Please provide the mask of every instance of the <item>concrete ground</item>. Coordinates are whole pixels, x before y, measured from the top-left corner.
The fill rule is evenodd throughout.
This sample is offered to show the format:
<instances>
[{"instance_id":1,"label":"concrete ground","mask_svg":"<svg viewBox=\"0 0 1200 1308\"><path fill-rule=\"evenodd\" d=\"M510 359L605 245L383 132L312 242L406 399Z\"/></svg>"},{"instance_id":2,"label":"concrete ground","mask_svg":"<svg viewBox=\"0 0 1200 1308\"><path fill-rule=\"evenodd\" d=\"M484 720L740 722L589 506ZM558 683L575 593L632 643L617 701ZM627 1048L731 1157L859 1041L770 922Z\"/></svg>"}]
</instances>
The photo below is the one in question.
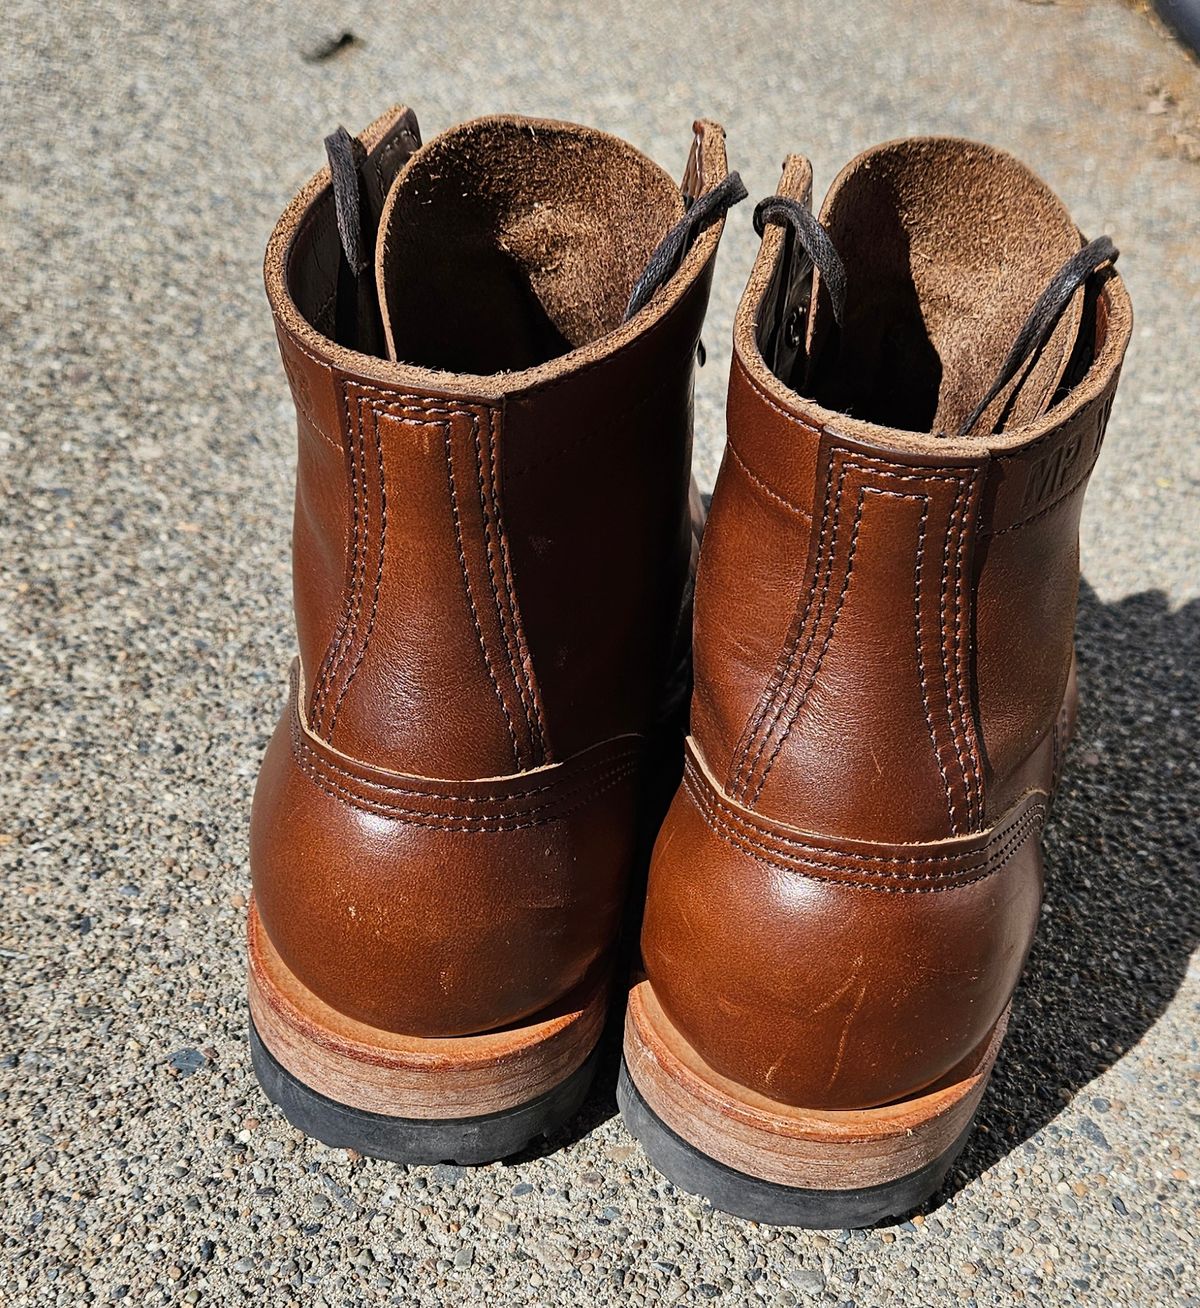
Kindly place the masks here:
<instances>
[{"instance_id":1,"label":"concrete ground","mask_svg":"<svg viewBox=\"0 0 1200 1308\"><path fill-rule=\"evenodd\" d=\"M535 1304L1197 1304L1197 1138L1197 731L1200 586L1196 452L1200 221L1200 78L1195 64L1138 9L1113 0L724 5L374 4L10 4L0 37L0 358L0 489L3 493L0 886L0 1304ZM1086 515L1079 639L1086 707L1048 847L1050 875L1044 922L978 1129L945 1192L912 1222L864 1232L774 1232L717 1214L660 1180L613 1115L613 1056L581 1119L543 1151L485 1169L404 1168L351 1158L300 1138L262 1098L248 1066L241 953L248 806L260 752L281 702L293 640L288 603L293 421L259 277L263 241L287 198L321 162L321 136L339 121L356 130L395 98L415 105L428 135L461 118L503 108L596 122L681 169L697 113L721 118L752 196L769 192L786 150L813 156L820 190L860 146L919 130L967 133L1014 149L1050 179L1090 234L1113 234L1138 315L1133 345ZM730 322L754 246L747 206L736 213L723 249L698 396L698 473L710 485L719 459ZM346 29L359 39L323 62L304 55Z\"/></svg>"}]
</instances>

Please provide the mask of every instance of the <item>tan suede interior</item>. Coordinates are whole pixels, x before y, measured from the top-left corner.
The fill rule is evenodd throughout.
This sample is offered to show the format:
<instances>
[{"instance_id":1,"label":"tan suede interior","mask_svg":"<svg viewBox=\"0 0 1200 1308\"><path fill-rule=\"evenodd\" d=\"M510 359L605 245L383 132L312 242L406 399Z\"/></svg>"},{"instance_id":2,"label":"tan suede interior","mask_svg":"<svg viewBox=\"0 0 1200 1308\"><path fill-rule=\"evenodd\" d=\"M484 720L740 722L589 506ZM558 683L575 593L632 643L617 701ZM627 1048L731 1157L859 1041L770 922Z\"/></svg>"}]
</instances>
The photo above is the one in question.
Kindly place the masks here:
<instances>
[{"instance_id":1,"label":"tan suede interior","mask_svg":"<svg viewBox=\"0 0 1200 1308\"><path fill-rule=\"evenodd\" d=\"M841 173L831 188L820 216L846 266L848 289L845 324L838 334L825 298L810 321L806 375L789 383L824 406L875 424L917 432L953 434L985 393L1036 300L1064 262L1082 246L1080 235L1063 205L1037 177L1009 154L971 142L947 138L922 138L885 145L862 154ZM985 435L1035 420L1053 402L1079 334L1085 296L1078 292L1045 348L986 411L973 433Z\"/></svg>"},{"instance_id":2,"label":"tan suede interior","mask_svg":"<svg viewBox=\"0 0 1200 1308\"><path fill-rule=\"evenodd\" d=\"M684 212L678 184L663 170L626 143L598 131L566 124L490 117L441 134L413 155L391 186L380 228L375 268L391 360L456 373L488 375L534 367L604 335L620 325L632 287L659 241Z\"/></svg>"}]
</instances>

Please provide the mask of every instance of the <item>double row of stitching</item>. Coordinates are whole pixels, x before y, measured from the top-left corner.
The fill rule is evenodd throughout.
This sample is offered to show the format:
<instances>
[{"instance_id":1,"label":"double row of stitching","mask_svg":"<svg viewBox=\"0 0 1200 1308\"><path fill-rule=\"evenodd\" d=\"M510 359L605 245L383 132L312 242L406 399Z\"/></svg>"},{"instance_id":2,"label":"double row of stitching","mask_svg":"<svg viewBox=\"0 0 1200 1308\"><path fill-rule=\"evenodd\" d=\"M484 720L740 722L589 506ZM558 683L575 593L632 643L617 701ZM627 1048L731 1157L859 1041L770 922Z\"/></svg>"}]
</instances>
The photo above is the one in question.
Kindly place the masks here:
<instances>
[{"instance_id":1,"label":"double row of stitching","mask_svg":"<svg viewBox=\"0 0 1200 1308\"><path fill-rule=\"evenodd\" d=\"M1051 502L1033 514L1000 528L995 528L989 523L981 523L978 529L979 537L1000 535L1017 530L1047 515L1086 485L1098 457L1115 395L1115 386L1095 397L1077 416L1079 427L1090 433L1096 448L1095 454L1086 471ZM736 352L732 365L759 401L811 438L819 438L822 432L818 426L801 415L790 411L775 401L751 373ZM1053 428L1031 442L1010 448L989 451L990 460L999 467L1027 460L1062 435L1062 428ZM785 505L797 512L805 513L798 507L783 499Z\"/></svg>"},{"instance_id":2,"label":"double row of stitching","mask_svg":"<svg viewBox=\"0 0 1200 1308\"><path fill-rule=\"evenodd\" d=\"M337 764L319 752L305 739L301 730L294 726L292 736L294 748L320 771L367 791L377 791L386 796L443 802L471 807L483 805L510 806L543 796L560 793L564 783L561 775L545 784L502 792L481 792L477 794L458 794L439 791L433 782L425 789L382 782ZM606 769L636 759L639 751L635 746L599 757L595 761L571 770L571 783L577 779L589 781Z\"/></svg>"},{"instance_id":3,"label":"double row of stitching","mask_svg":"<svg viewBox=\"0 0 1200 1308\"><path fill-rule=\"evenodd\" d=\"M972 796L963 745L956 716L955 699L952 689L950 664L953 658L957 672L956 649L948 650L947 614L949 599L951 548L963 501L963 486L959 484L947 522L943 546L940 580L939 615L940 647L943 683L948 721L953 751L962 779L966 808L966 821L969 828L973 815ZM953 829L960 832L963 828L957 822Z\"/></svg>"},{"instance_id":4,"label":"double row of stitching","mask_svg":"<svg viewBox=\"0 0 1200 1308\"><path fill-rule=\"evenodd\" d=\"M376 388L349 382L343 389L341 404L349 440L352 511L351 568L343 617L318 677L312 704L313 728L331 740L343 705L366 656L377 621L384 574L388 524L388 497L383 444L379 426L381 414L410 426L425 426L452 411L419 397L395 396ZM371 495L378 495L379 506L372 550ZM366 603L367 577L373 574L369 608ZM375 457L368 465L368 426ZM342 667L346 669L334 697ZM369 556L373 556L374 567L369 567ZM369 474L373 469L375 486Z\"/></svg>"},{"instance_id":5,"label":"double row of stitching","mask_svg":"<svg viewBox=\"0 0 1200 1308\"><path fill-rule=\"evenodd\" d=\"M968 829L974 829L982 819L983 803L983 783L966 687L965 665L967 658L965 627L968 604L966 590L969 580L966 574L965 559L968 550L967 515L975 485L975 477L960 481L948 521L943 558L940 618L942 634L943 672L947 703L947 713L956 757L963 781ZM951 544L954 539L954 593L952 629L947 631L947 607ZM951 661L953 665L953 688L951 684Z\"/></svg>"},{"instance_id":6,"label":"double row of stitching","mask_svg":"<svg viewBox=\"0 0 1200 1308\"><path fill-rule=\"evenodd\" d=\"M400 421L417 422L422 418L446 419L442 424L450 502L456 549L467 602L486 671L503 714L517 769L541 765L548 757L539 699L520 621L496 477L495 407L457 405L425 397L403 396L403 408L388 407L389 414L414 413L420 416ZM456 455L453 421L456 417L470 422L470 440L474 448L474 477L477 487L485 571L517 706L515 710L498 673L472 577L473 569L467 555L467 535ZM488 450L485 457L481 425L486 419L489 430ZM362 387L376 395L388 395L377 388ZM524 730L518 728L518 717L524 721Z\"/></svg>"},{"instance_id":7,"label":"double row of stitching","mask_svg":"<svg viewBox=\"0 0 1200 1308\"><path fill-rule=\"evenodd\" d=\"M956 681L959 724L964 740L970 775L969 789L972 796L972 829L980 827L984 821L985 801L981 754L969 687L971 653L969 643L968 620L971 608L972 577L967 566L970 555L971 535L968 529L968 519L977 495L978 475L972 474L964 483L963 492L964 500L959 525L958 545L956 552Z\"/></svg>"},{"instance_id":8,"label":"double row of stitching","mask_svg":"<svg viewBox=\"0 0 1200 1308\"><path fill-rule=\"evenodd\" d=\"M1006 838L1015 826L1033 816L1040 821L1048 811L1048 801L1042 791L1028 791L1022 802L1029 801L1027 807L1018 809L1000 821L987 835L959 838L970 840L970 847L949 852L899 855L842 848L836 840L820 844L817 837L803 838L799 832L779 829L750 810L734 805L725 795L714 787L690 755L685 762L684 779L731 823L743 825L760 838L788 851L797 850L827 865L838 867L847 862L872 868L945 866L960 869L987 854L988 842ZM940 843L929 848L942 848Z\"/></svg>"},{"instance_id":9,"label":"double row of stitching","mask_svg":"<svg viewBox=\"0 0 1200 1308\"><path fill-rule=\"evenodd\" d=\"M915 650L923 711L933 754L943 785L951 830L957 829L957 811L948 774L939 749L930 702L928 681L924 655L923 608L922 592L924 563L930 500L928 495L919 495L919 499L922 505L914 570L914 616Z\"/></svg>"},{"instance_id":10,"label":"double row of stitching","mask_svg":"<svg viewBox=\"0 0 1200 1308\"><path fill-rule=\"evenodd\" d=\"M299 761L369 800L383 796L387 801L398 798L445 806L468 815L487 805L529 808L543 807L562 795L566 787L591 785L601 773L636 763L644 746L640 737L630 737L557 766L551 773L538 773L535 784L518 784L486 789L473 782L443 782L405 777L406 784L373 776L353 766L353 760L339 756L307 736L299 712L299 701L293 680L292 711L289 717L289 733L293 753ZM472 793L458 793L468 787Z\"/></svg>"},{"instance_id":11,"label":"double row of stitching","mask_svg":"<svg viewBox=\"0 0 1200 1308\"><path fill-rule=\"evenodd\" d=\"M324 755L306 740L297 714L293 713L290 724L293 759L307 778L327 795L348 806L410 825L469 832L505 831L543 824L566 816L635 774L639 765L640 742L634 740L614 751L605 751L580 765L566 764L555 780L503 793L488 791L467 795L447 794L434 781L427 789L389 784L362 775ZM399 798L427 802L429 807L394 802Z\"/></svg>"},{"instance_id":12,"label":"double row of stitching","mask_svg":"<svg viewBox=\"0 0 1200 1308\"><path fill-rule=\"evenodd\" d=\"M466 603L484 666L502 713L517 771L549 761L542 711L530 656L523 633L502 510L499 481L497 416L494 406L457 404L447 399L404 394L347 379L342 383L342 402L350 456L351 506L350 566L340 624L319 671L312 701L311 719L317 735L330 740L352 684L367 655L378 612L384 579L389 507L381 419L427 429L439 428L444 451L451 526ZM373 495L379 496L378 520L373 522ZM370 440L375 440L374 458L368 461Z\"/></svg>"},{"instance_id":13,"label":"double row of stitching","mask_svg":"<svg viewBox=\"0 0 1200 1308\"><path fill-rule=\"evenodd\" d=\"M496 474L497 457L496 414L493 408L487 412L488 438L486 457L478 417L472 414L472 427L479 481L479 495L488 572L501 635L508 657L511 675L519 697L528 733L530 765L537 766L546 760L544 724L532 674L531 662L521 627Z\"/></svg>"},{"instance_id":14,"label":"double row of stitching","mask_svg":"<svg viewBox=\"0 0 1200 1308\"><path fill-rule=\"evenodd\" d=\"M510 736L514 765L519 769L522 764L520 743L511 711L493 665L474 595L465 550L463 529L455 476L452 433L448 423L445 429L445 446L447 471L457 554L463 578L464 586L473 624L487 673L495 691Z\"/></svg>"},{"instance_id":15,"label":"double row of stitching","mask_svg":"<svg viewBox=\"0 0 1200 1308\"><path fill-rule=\"evenodd\" d=\"M451 411L420 396L401 396L376 387L349 382L340 387L339 408L346 439L351 495L350 571L345 590L345 601L338 625L315 681L310 711L313 729L331 740L339 714L352 683L365 658L378 613L386 547L387 497L383 449L378 423L381 413L405 422L403 415L417 413L426 421L432 416L450 415ZM371 605L361 638L369 554L371 550L371 488L368 472L366 425L370 413L380 508ZM352 658L339 689L334 693L341 671ZM306 357L313 357L300 346L296 345Z\"/></svg>"},{"instance_id":16,"label":"double row of stitching","mask_svg":"<svg viewBox=\"0 0 1200 1308\"><path fill-rule=\"evenodd\" d=\"M365 524L368 513L362 482L364 474L360 454L362 435L360 424L352 430L348 397L343 393L338 397L343 429L347 434L347 453L351 486L351 562L345 602L334 637L329 646L315 682L310 712L314 728L319 732L327 731L324 715L333 680L346 655L358 622L361 602L361 578L365 565L366 538Z\"/></svg>"},{"instance_id":17,"label":"double row of stitching","mask_svg":"<svg viewBox=\"0 0 1200 1308\"><path fill-rule=\"evenodd\" d=\"M754 788L751 805L757 803L767 779L814 685L833 637L838 620L843 609L853 573L865 500L868 493L890 494L873 488L860 487L851 528L846 567L837 599L820 646L807 676L804 687L786 710L770 754ZM787 706L790 696L785 695L784 702ZM841 483L839 482L839 504L841 496Z\"/></svg>"},{"instance_id":18,"label":"double row of stitching","mask_svg":"<svg viewBox=\"0 0 1200 1308\"><path fill-rule=\"evenodd\" d=\"M379 505L378 546L376 552L376 563L371 605L364 633L357 647L355 658L346 675L330 715L328 729L329 737L333 737L340 711L352 683L364 660L377 619L385 558L387 529L387 494L382 443L378 427L379 407L360 395L357 400L357 429L360 435L359 445L361 458L366 462L361 434L365 425L365 411L368 407L374 416L372 436L376 451ZM364 535L370 522L364 511ZM360 582L359 608L361 608L363 582Z\"/></svg>"},{"instance_id":19,"label":"double row of stitching","mask_svg":"<svg viewBox=\"0 0 1200 1308\"><path fill-rule=\"evenodd\" d=\"M631 763L598 775L586 785L578 785L563 794L560 802L550 803L513 814L461 814L409 808L363 797L324 775L302 759L297 759L298 766L314 785L339 802L364 812L394 820L406 825L461 832L503 832L544 825L565 818L636 774L636 765Z\"/></svg>"},{"instance_id":20,"label":"double row of stitching","mask_svg":"<svg viewBox=\"0 0 1200 1308\"><path fill-rule=\"evenodd\" d=\"M834 487L834 456L829 457L814 571L799 621L794 621L774 679L747 734L747 743L740 752L730 791L739 799L750 792L749 804L757 803L768 776L801 711L823 663L846 598L852 574L866 492L897 494L878 487L861 487L852 521L845 573L812 666L808 659L822 630L836 561L845 481L849 472L881 472L893 481L925 487L930 480L960 482L956 474L933 471L919 476L903 472L895 465L857 450L841 458ZM794 694L803 675L806 682L797 699ZM759 770L769 744L771 752ZM799 645L807 627L802 652Z\"/></svg>"},{"instance_id":21,"label":"double row of stitching","mask_svg":"<svg viewBox=\"0 0 1200 1308\"><path fill-rule=\"evenodd\" d=\"M745 792L782 707L781 698L787 687L801 637L808 626L814 598L818 591L817 578L824 572L819 591L819 604L801 660L807 657L824 602L832 560L836 552L837 522L835 514L832 526L832 541L826 555L826 542L830 532L830 509L833 487L833 464L831 459L827 469L813 582L807 593L804 604L791 625L785 645L786 653L782 660L777 660L771 683L745 733L735 757L735 765L730 778L730 792L740 798ZM751 761L749 752L758 742ZM839 477L838 494L840 498L841 481ZM766 724L768 712L771 716L770 723Z\"/></svg>"},{"instance_id":22,"label":"double row of stitching","mask_svg":"<svg viewBox=\"0 0 1200 1308\"><path fill-rule=\"evenodd\" d=\"M862 866L847 867L833 859L834 852L786 838L753 823L746 815L726 808L690 767L685 774L685 788L699 815L713 833L737 850L775 869L853 888L896 893L927 893L945 891L973 884L1002 869L1026 841L1040 832L1046 811L1044 803L1033 804L1011 827L998 831L997 838L975 851L957 856L875 857L837 850L836 858L858 859Z\"/></svg>"},{"instance_id":23,"label":"double row of stitching","mask_svg":"<svg viewBox=\"0 0 1200 1308\"><path fill-rule=\"evenodd\" d=\"M846 603L854 572L867 496L871 494L921 503L914 569L914 634L922 711L944 793L951 831L959 833L974 829L983 818L983 779L969 696L969 517L980 477L977 468L916 468L834 443L826 456L820 522L802 597L768 685L744 731L732 763L727 788L732 797L752 809L760 800L767 781L801 715L819 677ZM944 528L939 594L935 597L946 718L935 712L925 646L924 565L933 489L940 486L939 505L950 501ZM847 511L846 480L851 473L863 475L852 515ZM961 775L961 792L947 769L947 754ZM848 541L843 545L843 517L849 518Z\"/></svg>"}]
</instances>

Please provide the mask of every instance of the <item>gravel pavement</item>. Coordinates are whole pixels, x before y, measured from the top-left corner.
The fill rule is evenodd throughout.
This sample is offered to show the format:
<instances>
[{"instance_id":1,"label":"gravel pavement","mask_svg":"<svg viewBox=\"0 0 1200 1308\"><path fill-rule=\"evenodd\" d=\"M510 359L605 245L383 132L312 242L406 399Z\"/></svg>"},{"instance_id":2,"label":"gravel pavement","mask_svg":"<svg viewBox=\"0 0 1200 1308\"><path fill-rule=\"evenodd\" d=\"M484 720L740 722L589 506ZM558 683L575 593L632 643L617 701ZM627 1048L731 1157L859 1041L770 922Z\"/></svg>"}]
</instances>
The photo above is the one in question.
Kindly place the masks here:
<instances>
[{"instance_id":1,"label":"gravel pavement","mask_svg":"<svg viewBox=\"0 0 1200 1308\"><path fill-rule=\"evenodd\" d=\"M842 1304L1197 1304L1198 1052L1197 749L1200 563L1196 521L1200 264L1200 71L1139 7L1114 0L722 5L402 4L10 4L0 37L0 722L0 1304L38 1304ZM1091 235L1113 234L1138 315L1132 348L1087 512L1079 641L1085 705L1049 847L1046 915L978 1128L947 1189L912 1222L856 1233L771 1231L715 1213L657 1177L613 1114L616 1043L582 1118L542 1150L484 1169L397 1168L306 1142L260 1096L248 1063L242 965L247 813L259 756L281 703L291 646L289 555L293 420L259 276L264 241L284 202L321 161L321 136L340 121L357 130L395 98L416 107L427 134L482 111L517 110L589 121L624 135L680 171L698 113L718 117L753 196L772 190L785 151L811 153L820 190L859 147L915 131L964 132L1013 149L1047 176ZM699 475L710 486L719 458L730 323L754 247L747 207L736 212L721 257L697 405ZM346 30L356 38L323 60L315 53Z\"/></svg>"}]
</instances>

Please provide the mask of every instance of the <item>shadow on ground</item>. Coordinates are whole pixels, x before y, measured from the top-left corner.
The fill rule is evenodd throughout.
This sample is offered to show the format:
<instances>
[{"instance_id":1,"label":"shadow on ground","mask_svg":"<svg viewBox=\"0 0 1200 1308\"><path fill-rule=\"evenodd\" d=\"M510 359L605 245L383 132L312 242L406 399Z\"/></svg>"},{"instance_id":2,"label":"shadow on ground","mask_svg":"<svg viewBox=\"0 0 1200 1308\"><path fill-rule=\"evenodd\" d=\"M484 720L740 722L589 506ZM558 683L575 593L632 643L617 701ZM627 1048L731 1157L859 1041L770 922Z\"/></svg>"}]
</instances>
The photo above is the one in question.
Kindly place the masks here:
<instances>
[{"instance_id":1,"label":"shadow on ground","mask_svg":"<svg viewBox=\"0 0 1200 1308\"><path fill-rule=\"evenodd\" d=\"M1200 806L1200 773L1195 734L1200 715L1200 685L1195 668L1200 647L1200 600L1173 611L1162 592L1145 592L1105 606L1086 582L1081 585L1077 634L1081 696L1079 723L1046 838L1046 911L1015 1001L1009 1031L969 1140L943 1189L924 1208L933 1211L1053 1120L1076 1095L1138 1042L1172 1001L1200 938L1200 891L1194 873L1200 854L1195 815ZM605 1031L596 1081L580 1114L562 1130L510 1161L542 1156L577 1140L613 1116L623 1020L619 1001ZM626 953L632 956L636 925L631 914Z\"/></svg>"},{"instance_id":2,"label":"shadow on ground","mask_svg":"<svg viewBox=\"0 0 1200 1308\"><path fill-rule=\"evenodd\" d=\"M1074 1096L1134 1046L1167 1008L1184 978L1191 954L1200 941L1200 892L1194 872L1200 855L1195 816L1200 803L1196 729L1200 714L1196 665L1200 646L1200 600L1172 611L1162 592L1146 592L1106 605L1085 582L1081 587L1077 633L1081 702L1078 727L1046 838L1046 911L1014 1004L1012 1020L973 1133L944 1190L927 1207L935 1208L1054 1119Z\"/></svg>"}]
</instances>

